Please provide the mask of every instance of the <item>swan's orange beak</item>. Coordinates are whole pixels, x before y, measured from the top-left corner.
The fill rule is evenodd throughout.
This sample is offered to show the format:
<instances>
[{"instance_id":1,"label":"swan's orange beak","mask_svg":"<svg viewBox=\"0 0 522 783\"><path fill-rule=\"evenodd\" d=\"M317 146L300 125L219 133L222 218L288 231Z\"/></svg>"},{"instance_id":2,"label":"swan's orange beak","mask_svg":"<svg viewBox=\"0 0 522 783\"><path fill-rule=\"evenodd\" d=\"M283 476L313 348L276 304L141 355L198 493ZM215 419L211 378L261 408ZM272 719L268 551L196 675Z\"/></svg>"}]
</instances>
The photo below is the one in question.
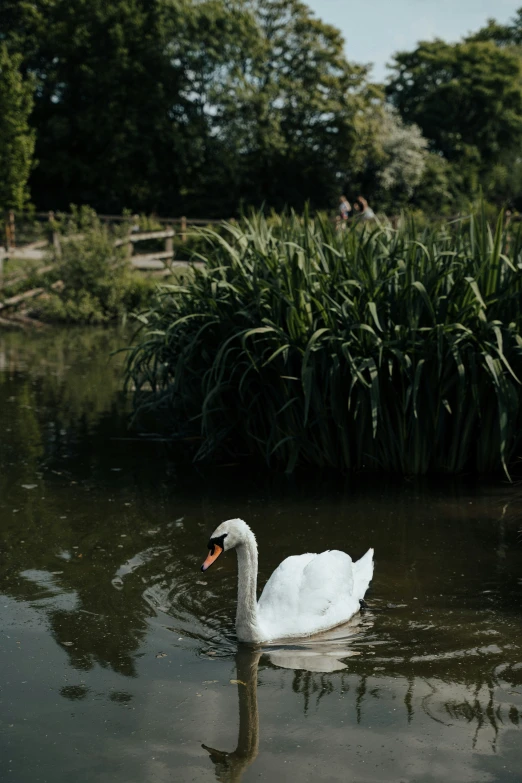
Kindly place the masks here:
<instances>
[{"instance_id":1,"label":"swan's orange beak","mask_svg":"<svg viewBox=\"0 0 522 783\"><path fill-rule=\"evenodd\" d=\"M201 567L201 571L206 571L219 556L223 551L222 547L214 543L212 550L204 562Z\"/></svg>"}]
</instances>

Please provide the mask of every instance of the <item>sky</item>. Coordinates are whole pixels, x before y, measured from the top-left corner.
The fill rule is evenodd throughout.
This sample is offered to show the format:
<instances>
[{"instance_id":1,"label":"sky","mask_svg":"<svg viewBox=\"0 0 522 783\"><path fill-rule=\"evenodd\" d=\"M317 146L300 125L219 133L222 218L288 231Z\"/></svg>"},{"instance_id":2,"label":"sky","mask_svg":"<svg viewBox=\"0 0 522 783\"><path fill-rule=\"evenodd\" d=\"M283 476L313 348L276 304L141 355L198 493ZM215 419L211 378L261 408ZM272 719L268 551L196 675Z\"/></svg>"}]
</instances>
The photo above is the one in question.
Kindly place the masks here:
<instances>
[{"instance_id":1,"label":"sky","mask_svg":"<svg viewBox=\"0 0 522 783\"><path fill-rule=\"evenodd\" d=\"M387 75L386 65L395 51L413 49L419 40L431 40L438 37L450 42L459 40L463 36L482 27L491 16L503 24L509 21L522 4L521 0L440 0L304 0L318 17L341 30L346 42L346 54L348 59L360 63L373 63L372 79L383 82Z\"/></svg>"}]
</instances>

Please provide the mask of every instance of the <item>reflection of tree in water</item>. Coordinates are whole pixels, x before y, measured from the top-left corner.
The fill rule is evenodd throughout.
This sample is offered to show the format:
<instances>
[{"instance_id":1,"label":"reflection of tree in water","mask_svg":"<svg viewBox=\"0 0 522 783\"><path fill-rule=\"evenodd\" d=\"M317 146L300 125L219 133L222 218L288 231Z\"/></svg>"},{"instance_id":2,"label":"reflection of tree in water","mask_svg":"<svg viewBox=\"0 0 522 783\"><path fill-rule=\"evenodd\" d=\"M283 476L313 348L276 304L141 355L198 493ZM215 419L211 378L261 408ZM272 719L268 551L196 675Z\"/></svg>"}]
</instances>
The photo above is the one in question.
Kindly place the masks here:
<instances>
[{"instance_id":1,"label":"reflection of tree in water","mask_svg":"<svg viewBox=\"0 0 522 783\"><path fill-rule=\"evenodd\" d=\"M127 435L124 406L117 398L121 384L121 360L111 359L111 352L125 342L125 337L112 330L53 330L40 335L0 334L0 409L2 413L0 447L0 546L5 556L0 576L0 589L17 600L25 601L46 614L54 638L67 654L74 668L86 671L98 664L130 677L135 674L134 655L144 637L152 610L143 599L144 582L127 579L124 592L116 590L111 582L122 561L137 554L146 546L145 520L122 527L121 512L115 517L110 501L115 493L114 452L107 448L110 437L121 428ZM144 563L141 569L145 585L155 581L154 566ZM119 494L131 494L134 502L140 499L133 482L126 482ZM91 486L80 482L86 467ZM119 537L130 525L131 529L125 540Z\"/></svg>"},{"instance_id":2,"label":"reflection of tree in water","mask_svg":"<svg viewBox=\"0 0 522 783\"><path fill-rule=\"evenodd\" d=\"M124 616L112 611L110 616L86 619L85 611L62 611L51 613L49 619L53 634L59 644L63 646L66 641L74 640L73 646L64 646L69 657L71 666L78 670L89 671L96 663L104 667L109 667L119 674L132 677L136 675L134 655L146 631L145 623L141 623L141 628L137 627L137 616L133 614L132 622L129 622L128 606Z\"/></svg>"},{"instance_id":3,"label":"reflection of tree in water","mask_svg":"<svg viewBox=\"0 0 522 783\"><path fill-rule=\"evenodd\" d=\"M9 414L9 423L0 442L0 459L9 463L9 454L16 454L17 463L23 464L26 460L27 470L34 477L34 471L52 463L63 463L80 454L91 461L103 463L106 451L102 443L107 441L107 424L113 431L126 433L125 403L121 396L121 358L111 358L111 352L125 343L125 337L114 330L54 330L34 336L29 341L26 336L15 333L0 336L0 400L4 412Z\"/></svg>"},{"instance_id":4,"label":"reflection of tree in water","mask_svg":"<svg viewBox=\"0 0 522 783\"><path fill-rule=\"evenodd\" d=\"M60 695L72 701L80 701L85 699L91 693L91 689L85 685L81 684L79 685L71 685L63 686L60 690ZM109 701L125 706L131 702L133 698L132 694L122 691L113 691L109 693Z\"/></svg>"},{"instance_id":5,"label":"reflection of tree in water","mask_svg":"<svg viewBox=\"0 0 522 783\"><path fill-rule=\"evenodd\" d=\"M115 394L121 387L121 358L111 358L111 353L126 343L128 336L116 330L91 328L86 330L56 329L35 334L28 340L26 334L14 333L0 335L0 353L5 377L30 377L33 388L34 399L48 414L54 412L59 413L65 425L73 424L82 417L95 421L101 412L110 410Z\"/></svg>"},{"instance_id":6,"label":"reflection of tree in water","mask_svg":"<svg viewBox=\"0 0 522 783\"><path fill-rule=\"evenodd\" d=\"M382 699L391 679L407 686L404 701L409 723L413 719L416 707L432 720L447 725L463 721L468 724L476 724L471 746L475 748L480 731L488 727L493 729L492 750L496 752L496 740L501 727L509 724L518 728L521 718L519 710L513 705L502 705L496 700L493 686L485 691L483 685L458 682L410 676L402 678L398 675L396 661L382 667L378 679L351 670L353 665L362 665L355 658L349 658L349 669L333 673L301 669L293 673L292 691L303 695L305 714L313 700L318 708L323 697L345 693L354 697L346 703L354 704L358 723L362 721L362 712L368 705L368 698ZM270 648L262 650L246 645L239 645L236 655L237 682L239 709L239 725L237 747L232 753L203 745L213 763L216 779L222 783L238 783L257 756L262 728L257 704L258 666L262 654L267 666L277 668L284 662L298 661L295 649L287 649L287 656L281 656L278 648L276 655L277 664L272 662ZM311 667L320 666L327 661L321 648L310 649L310 657L301 657L302 665L307 661ZM433 709L431 702L438 694L442 685L446 690ZM467 696L460 702L455 694L462 688ZM421 697L415 692L423 687L428 687L428 693Z\"/></svg>"},{"instance_id":7,"label":"reflection of tree in water","mask_svg":"<svg viewBox=\"0 0 522 783\"><path fill-rule=\"evenodd\" d=\"M126 676L135 676L136 653L142 644L148 629L148 621L161 608L187 636L196 633L198 639L222 638L223 620L222 596L198 585L194 577L199 573L186 559L193 540L174 522L159 524L157 500L144 498L143 505L124 512L117 510L97 493L74 490L81 493L80 508L64 515L60 498L42 500L40 493L34 495L33 507L22 516L7 517L9 523L0 527L0 547L5 554L3 567L0 571L0 591L44 613L53 636L78 671L89 671L97 664ZM64 502L70 503L69 491L66 487ZM155 519L158 527L151 528L151 519Z\"/></svg>"},{"instance_id":8,"label":"reflection of tree in water","mask_svg":"<svg viewBox=\"0 0 522 783\"><path fill-rule=\"evenodd\" d=\"M110 695L110 700L119 704L123 704L124 705L129 704L132 700L133 696L127 692L117 691L113 691Z\"/></svg>"},{"instance_id":9,"label":"reflection of tree in water","mask_svg":"<svg viewBox=\"0 0 522 783\"><path fill-rule=\"evenodd\" d=\"M304 713L308 713L311 699L315 697L317 707L321 699L328 693L332 693L335 688L328 674L319 674L312 672L303 670L299 670L295 672L292 683L292 690L296 693L302 693L304 700ZM341 692L345 692L344 687L348 691L350 688L343 683L341 685ZM337 683L335 690L339 689L339 684Z\"/></svg>"},{"instance_id":10,"label":"reflection of tree in water","mask_svg":"<svg viewBox=\"0 0 522 783\"><path fill-rule=\"evenodd\" d=\"M144 599L144 594L160 585L164 592L177 591L180 583L176 576L168 573L175 559L176 539L182 539L182 532L163 530L161 544L151 545L157 539L148 532L150 511L135 510L127 523L122 526L121 512L115 514L99 504L97 496L89 493L83 498L81 511L65 515L59 505L49 508L48 503L36 495L31 513L7 517L8 524L0 527L0 547L4 554L3 567L0 571L0 591L38 610L45 615L53 636L69 658L72 666L81 671L87 671L97 664L126 676L135 676L135 655L147 632L148 620L154 613L154 607ZM125 563L136 564L128 567L119 590L111 582ZM166 540L172 541L173 547L165 545Z\"/></svg>"},{"instance_id":11,"label":"reflection of tree in water","mask_svg":"<svg viewBox=\"0 0 522 783\"><path fill-rule=\"evenodd\" d=\"M508 725L518 728L521 724L522 712L515 704L504 703L504 697L511 689L520 688L512 693L519 696L522 692L522 667L508 666L497 672L492 667L491 659L485 659L464 673L461 659L454 661L453 667L447 667L447 661L439 663L439 672L434 671L433 663L425 664L419 661L397 660L387 661L380 657L378 670L370 675L361 669L368 668L368 661L351 658L348 671L320 674L316 672L300 670L295 672L292 682L294 692L302 695L304 712L308 712L312 703L318 708L321 700L330 694L352 694L353 698L346 702L354 708L357 724L362 721L370 699L384 699L389 693L389 683L393 682L395 691L404 690L403 702L409 723L413 722L416 710L420 710L432 720L448 726L455 722L463 722L475 725L472 743L474 749L479 735L484 729L490 729L492 733L491 746L495 751L499 731Z\"/></svg>"},{"instance_id":12,"label":"reflection of tree in water","mask_svg":"<svg viewBox=\"0 0 522 783\"><path fill-rule=\"evenodd\" d=\"M63 686L60 690L60 695L72 701L77 701L85 699L89 693L90 689L86 686L82 685L70 685L68 686Z\"/></svg>"},{"instance_id":13,"label":"reflection of tree in water","mask_svg":"<svg viewBox=\"0 0 522 783\"><path fill-rule=\"evenodd\" d=\"M55 588L52 592L26 578L0 580L0 589L17 600L30 602L31 606L45 613L52 635L69 657L71 666L80 671L89 671L96 664L126 676L135 676L135 654L145 636L150 609L142 598L142 584L138 582L129 585L124 595L114 589L110 583L111 570L94 566L78 568L77 563L66 566L60 575L52 576L52 569L36 571L37 574L46 574L53 582ZM54 552L46 551L41 558L56 567L56 560L53 556ZM23 551L19 561L18 573L24 573L25 557ZM69 599L63 607L64 597ZM13 566L12 556L9 565Z\"/></svg>"}]
</instances>

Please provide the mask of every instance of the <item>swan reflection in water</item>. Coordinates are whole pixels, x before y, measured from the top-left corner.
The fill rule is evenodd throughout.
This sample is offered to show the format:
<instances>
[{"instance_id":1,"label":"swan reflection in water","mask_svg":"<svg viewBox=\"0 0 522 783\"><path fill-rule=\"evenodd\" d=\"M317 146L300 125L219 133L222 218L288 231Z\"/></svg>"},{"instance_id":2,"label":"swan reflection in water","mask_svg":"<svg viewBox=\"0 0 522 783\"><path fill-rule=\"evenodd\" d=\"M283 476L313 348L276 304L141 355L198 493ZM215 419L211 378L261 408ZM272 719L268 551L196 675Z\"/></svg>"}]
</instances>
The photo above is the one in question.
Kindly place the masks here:
<instances>
[{"instance_id":1,"label":"swan reflection in water","mask_svg":"<svg viewBox=\"0 0 522 783\"><path fill-rule=\"evenodd\" d=\"M306 641L298 640L294 645L286 643L282 646L255 646L239 643L235 658L236 662L238 696L239 700L239 726L237 746L233 752L226 752L203 745L215 767L216 779L222 783L239 783L244 773L258 755L259 739L259 719L257 697L258 666L261 656L266 655L272 664L278 667L295 670L303 670L311 672L328 673L345 669L347 665L343 659L359 654L348 646L354 635L368 625L359 614L344 625Z\"/></svg>"}]
</instances>

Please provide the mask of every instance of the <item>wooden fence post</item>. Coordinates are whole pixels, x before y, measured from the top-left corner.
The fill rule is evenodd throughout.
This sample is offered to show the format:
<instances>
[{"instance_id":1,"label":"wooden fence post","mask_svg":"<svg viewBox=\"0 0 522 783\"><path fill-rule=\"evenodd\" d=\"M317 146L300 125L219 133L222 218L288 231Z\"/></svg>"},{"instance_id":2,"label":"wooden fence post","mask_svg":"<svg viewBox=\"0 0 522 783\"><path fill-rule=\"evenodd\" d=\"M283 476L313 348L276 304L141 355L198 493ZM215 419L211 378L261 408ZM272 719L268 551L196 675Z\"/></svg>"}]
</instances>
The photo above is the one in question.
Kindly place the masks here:
<instances>
[{"instance_id":1,"label":"wooden fence post","mask_svg":"<svg viewBox=\"0 0 522 783\"><path fill-rule=\"evenodd\" d=\"M165 240L165 252L168 252L172 254L173 257L173 237L167 237Z\"/></svg>"},{"instance_id":2,"label":"wooden fence post","mask_svg":"<svg viewBox=\"0 0 522 783\"><path fill-rule=\"evenodd\" d=\"M187 220L186 216L182 216L181 219L181 240L182 242L186 242L187 236L186 237L187 225Z\"/></svg>"},{"instance_id":3,"label":"wooden fence post","mask_svg":"<svg viewBox=\"0 0 522 783\"><path fill-rule=\"evenodd\" d=\"M10 210L8 217L8 240L7 238L8 249L16 247L16 241L15 218L14 210Z\"/></svg>"},{"instance_id":4,"label":"wooden fence post","mask_svg":"<svg viewBox=\"0 0 522 783\"><path fill-rule=\"evenodd\" d=\"M56 257L61 257L61 246L59 233L51 225L51 243L55 251ZM49 211L48 216L48 220L51 224L54 220L54 211Z\"/></svg>"}]
</instances>

